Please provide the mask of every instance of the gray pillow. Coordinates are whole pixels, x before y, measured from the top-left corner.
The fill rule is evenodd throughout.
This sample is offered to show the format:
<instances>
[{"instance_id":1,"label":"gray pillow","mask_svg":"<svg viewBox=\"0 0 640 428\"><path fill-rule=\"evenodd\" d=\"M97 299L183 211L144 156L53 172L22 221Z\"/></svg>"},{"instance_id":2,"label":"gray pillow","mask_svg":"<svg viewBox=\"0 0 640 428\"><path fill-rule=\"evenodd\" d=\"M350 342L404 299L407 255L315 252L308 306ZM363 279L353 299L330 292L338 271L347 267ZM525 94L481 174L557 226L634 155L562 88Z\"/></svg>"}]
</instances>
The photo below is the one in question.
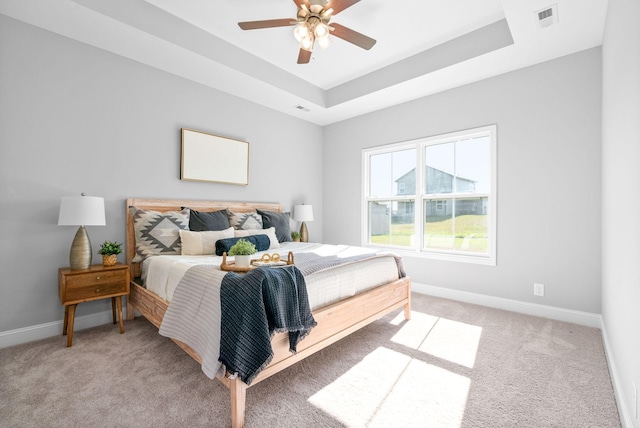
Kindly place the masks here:
<instances>
[{"instance_id":1,"label":"gray pillow","mask_svg":"<svg viewBox=\"0 0 640 428\"><path fill-rule=\"evenodd\" d=\"M276 235L279 242L291 242L290 219L290 213L286 212L284 213L280 213L268 211L263 211L258 209L256 210L262 217L263 228L275 227Z\"/></svg>"},{"instance_id":2,"label":"gray pillow","mask_svg":"<svg viewBox=\"0 0 640 428\"><path fill-rule=\"evenodd\" d=\"M201 212L191 209L190 210L189 229L192 231L216 231L225 230L231 227L228 216L228 211L226 208L218 211L208 212Z\"/></svg>"}]
</instances>

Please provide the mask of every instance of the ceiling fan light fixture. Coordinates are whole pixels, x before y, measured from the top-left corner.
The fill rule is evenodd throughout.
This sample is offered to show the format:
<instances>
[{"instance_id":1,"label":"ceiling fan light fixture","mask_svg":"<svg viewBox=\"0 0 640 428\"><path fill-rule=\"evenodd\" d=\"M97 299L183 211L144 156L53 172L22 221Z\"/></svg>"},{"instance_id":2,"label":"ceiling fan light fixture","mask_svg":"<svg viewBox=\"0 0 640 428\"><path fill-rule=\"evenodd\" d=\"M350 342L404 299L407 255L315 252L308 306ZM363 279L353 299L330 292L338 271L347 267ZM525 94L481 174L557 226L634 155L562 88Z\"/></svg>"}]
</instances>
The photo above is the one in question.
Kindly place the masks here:
<instances>
[{"instance_id":1,"label":"ceiling fan light fixture","mask_svg":"<svg viewBox=\"0 0 640 428\"><path fill-rule=\"evenodd\" d=\"M328 33L326 36L321 38L317 38L318 45L319 45L321 49L325 49L331 46L332 42L330 36L329 38Z\"/></svg>"},{"instance_id":2,"label":"ceiling fan light fixture","mask_svg":"<svg viewBox=\"0 0 640 428\"><path fill-rule=\"evenodd\" d=\"M308 33L308 35L301 40L300 45L301 48L308 51L312 51L315 39L314 38L313 33Z\"/></svg>"},{"instance_id":3,"label":"ceiling fan light fixture","mask_svg":"<svg viewBox=\"0 0 640 428\"><path fill-rule=\"evenodd\" d=\"M293 33L300 46L297 64L309 64L314 47L316 40L321 49L325 49L332 45L332 38L336 37L368 51L375 44L376 40L342 25L335 23L331 23L333 13L339 13L355 4L361 0L293 0L297 7L296 19L273 19L243 22L238 22L239 27L243 30L251 30L267 28L294 26Z\"/></svg>"},{"instance_id":4,"label":"ceiling fan light fixture","mask_svg":"<svg viewBox=\"0 0 640 428\"><path fill-rule=\"evenodd\" d=\"M319 39L323 38L328 37L329 33L329 29L327 25L323 23L318 23L314 29L315 37Z\"/></svg>"},{"instance_id":5,"label":"ceiling fan light fixture","mask_svg":"<svg viewBox=\"0 0 640 428\"><path fill-rule=\"evenodd\" d=\"M306 23L307 22L300 22L294 29L294 37L301 43L303 39L309 35L309 29Z\"/></svg>"}]
</instances>

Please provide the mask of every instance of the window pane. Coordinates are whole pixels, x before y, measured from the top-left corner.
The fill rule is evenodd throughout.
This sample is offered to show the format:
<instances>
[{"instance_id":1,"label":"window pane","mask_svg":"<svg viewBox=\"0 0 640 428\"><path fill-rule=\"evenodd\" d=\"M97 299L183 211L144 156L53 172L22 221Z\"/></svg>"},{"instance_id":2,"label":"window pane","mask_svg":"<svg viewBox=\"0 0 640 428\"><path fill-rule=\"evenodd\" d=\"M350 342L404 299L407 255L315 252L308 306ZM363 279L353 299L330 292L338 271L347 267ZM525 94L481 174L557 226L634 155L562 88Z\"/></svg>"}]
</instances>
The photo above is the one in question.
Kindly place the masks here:
<instances>
[{"instance_id":1,"label":"window pane","mask_svg":"<svg viewBox=\"0 0 640 428\"><path fill-rule=\"evenodd\" d=\"M487 253L489 249L488 246L488 198L480 198L458 199L455 202L455 220L454 224L455 236L455 249L460 251L480 253Z\"/></svg>"},{"instance_id":2,"label":"window pane","mask_svg":"<svg viewBox=\"0 0 640 428\"><path fill-rule=\"evenodd\" d=\"M391 167L391 153L385 153L383 154L374 155L370 157L370 197L380 197L391 196L392 192Z\"/></svg>"},{"instance_id":3,"label":"window pane","mask_svg":"<svg viewBox=\"0 0 640 428\"><path fill-rule=\"evenodd\" d=\"M443 144L438 144L425 147L425 153L426 169L425 173L426 189L426 194L444 194L453 192L454 164L454 143L447 143Z\"/></svg>"},{"instance_id":4,"label":"window pane","mask_svg":"<svg viewBox=\"0 0 640 428\"><path fill-rule=\"evenodd\" d=\"M391 225L390 217L391 215L389 202L369 202L369 242L377 244L389 244L390 240L390 223Z\"/></svg>"},{"instance_id":5,"label":"window pane","mask_svg":"<svg viewBox=\"0 0 640 428\"><path fill-rule=\"evenodd\" d=\"M461 193L486 193L490 192L490 142L488 136L481 137L463 140L456 142L455 155L456 187L456 192Z\"/></svg>"},{"instance_id":6,"label":"window pane","mask_svg":"<svg viewBox=\"0 0 640 428\"><path fill-rule=\"evenodd\" d=\"M399 195L415 195L415 183L416 149L408 149L399 151L373 155L370 158L370 193L369 197L387 197Z\"/></svg>"},{"instance_id":7,"label":"window pane","mask_svg":"<svg viewBox=\"0 0 640 428\"><path fill-rule=\"evenodd\" d=\"M424 205L425 219L424 247L432 249L455 250L478 253L488 253L488 198L484 198L446 199L434 199L426 200Z\"/></svg>"},{"instance_id":8,"label":"window pane","mask_svg":"<svg viewBox=\"0 0 640 428\"><path fill-rule=\"evenodd\" d=\"M373 244L400 246L412 246L414 243L414 209L415 201L390 201L380 202L378 201L369 203L369 242Z\"/></svg>"},{"instance_id":9,"label":"window pane","mask_svg":"<svg viewBox=\"0 0 640 428\"><path fill-rule=\"evenodd\" d=\"M454 246L453 221L453 199L431 199L424 202L425 223L424 228L424 247L432 249L442 249L451 250Z\"/></svg>"}]
</instances>

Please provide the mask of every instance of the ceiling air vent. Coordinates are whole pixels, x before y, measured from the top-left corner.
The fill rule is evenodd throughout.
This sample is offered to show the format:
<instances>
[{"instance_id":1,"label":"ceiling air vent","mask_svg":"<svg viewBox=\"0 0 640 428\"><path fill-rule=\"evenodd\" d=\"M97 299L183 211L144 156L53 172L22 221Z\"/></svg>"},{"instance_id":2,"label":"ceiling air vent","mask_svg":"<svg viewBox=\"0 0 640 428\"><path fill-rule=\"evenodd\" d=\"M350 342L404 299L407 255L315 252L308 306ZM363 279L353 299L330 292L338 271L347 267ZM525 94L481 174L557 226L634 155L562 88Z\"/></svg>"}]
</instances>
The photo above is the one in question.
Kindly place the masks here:
<instances>
[{"instance_id":1,"label":"ceiling air vent","mask_svg":"<svg viewBox=\"0 0 640 428\"><path fill-rule=\"evenodd\" d=\"M554 25L558 23L557 4L552 5L547 7L534 13L538 29L545 28Z\"/></svg>"},{"instance_id":2,"label":"ceiling air vent","mask_svg":"<svg viewBox=\"0 0 640 428\"><path fill-rule=\"evenodd\" d=\"M298 105L294 107L297 109L305 112L309 112L311 110L301 105Z\"/></svg>"}]
</instances>

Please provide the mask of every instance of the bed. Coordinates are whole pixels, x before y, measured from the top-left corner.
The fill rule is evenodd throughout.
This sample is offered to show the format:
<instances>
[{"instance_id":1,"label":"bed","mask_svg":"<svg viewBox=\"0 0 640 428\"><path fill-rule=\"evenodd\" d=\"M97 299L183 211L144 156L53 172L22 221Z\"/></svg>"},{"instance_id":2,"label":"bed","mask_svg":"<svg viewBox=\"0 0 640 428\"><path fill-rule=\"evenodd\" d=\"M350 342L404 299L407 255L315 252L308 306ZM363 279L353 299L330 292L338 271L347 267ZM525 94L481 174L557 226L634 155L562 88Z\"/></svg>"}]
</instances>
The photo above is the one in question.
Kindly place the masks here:
<instances>
[{"instance_id":1,"label":"bed","mask_svg":"<svg viewBox=\"0 0 640 428\"><path fill-rule=\"evenodd\" d=\"M224 371L214 376L230 390L231 424L234 428L244 426L246 392L248 388L350 334L389 313L400 308L404 308L404 318L410 319L411 296L410 291L410 278L398 274L398 278L391 278L383 284L368 288L340 300L327 303L319 302L313 303L312 314L317 324L305 338L298 343L296 354L290 352L289 336L285 333L276 333L271 340L273 356L268 365L259 372L249 385L236 376ZM130 198L126 200L126 257L131 273L131 290L127 300L127 319L133 319L135 312L139 313L160 329L170 302L144 286L141 278L143 273L143 263L135 259L136 251L136 236L130 207L160 212L179 211L184 207L201 212L214 212L226 209L235 213L249 213L258 210L280 213L280 204L270 203L150 199ZM203 357L186 343L172 338L174 342L202 365ZM325 283L327 279L327 272L322 272ZM289 250L284 245L281 251Z\"/></svg>"}]
</instances>

